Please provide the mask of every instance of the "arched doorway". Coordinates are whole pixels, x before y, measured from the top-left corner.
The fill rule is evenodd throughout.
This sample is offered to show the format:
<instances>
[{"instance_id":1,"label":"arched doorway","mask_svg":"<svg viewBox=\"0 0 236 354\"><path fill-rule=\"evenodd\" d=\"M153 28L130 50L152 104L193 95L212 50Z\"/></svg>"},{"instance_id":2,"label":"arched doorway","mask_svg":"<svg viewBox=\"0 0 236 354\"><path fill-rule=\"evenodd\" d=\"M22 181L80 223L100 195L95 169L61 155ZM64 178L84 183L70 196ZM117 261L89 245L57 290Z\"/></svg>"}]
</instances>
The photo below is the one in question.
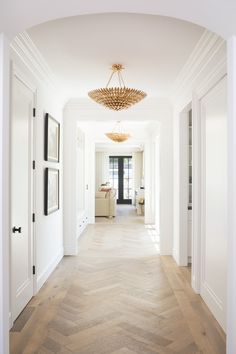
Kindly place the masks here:
<instances>
[{"instance_id":1,"label":"arched doorway","mask_svg":"<svg viewBox=\"0 0 236 354\"><path fill-rule=\"evenodd\" d=\"M232 28L230 21L228 21L229 26L224 26L229 30L220 30L221 28L220 23L222 18L222 14L219 10L219 16L215 16L216 22L212 23L209 19L211 18L212 12L211 6L205 13L204 18L201 18L200 11L195 11L191 8L191 4L189 4L189 9L187 12L187 6L185 9L185 4L183 4L184 10L182 9L178 10L174 9L170 10L167 3L166 7L159 8L160 13L164 15L174 15L181 18L206 25L213 30L217 31L226 37L230 34L235 33L232 32ZM53 14L47 11L47 17L44 17L40 11L36 11L32 8L32 12L38 14L33 17L33 20L29 19L30 15L30 11L28 11L29 16L27 20L19 15L20 22L19 27L11 28L12 21L9 21L6 27L6 33L11 36L21 29L26 28L36 23L39 23L53 18ZM3 114L2 114L4 118L7 118L8 112L7 114L8 98L7 90L8 76L7 74L8 70L8 59L4 63L4 67L5 76L3 76L4 83L1 85L6 91L3 90L4 97L5 107ZM232 69L232 76L229 81L231 90L229 93L231 100L230 99L231 106L230 113L232 118L235 113L235 107L233 106L234 88L234 83L235 77L233 69L234 67L233 60L229 63L231 64L230 68ZM59 13L57 11L56 17L61 17L69 15L75 15L78 10L73 7L68 10L68 4L64 4L67 6L67 9L63 8L58 9ZM229 43L230 54L233 59L235 54L234 48L235 44L235 40L231 40ZM7 139L3 139L5 140L4 150L6 161L8 157L8 143ZM231 130L230 140L233 146L234 132L234 124ZM2 54L6 55L8 45L5 40L5 46L6 47L2 46ZM99 11L109 11L104 3L104 8L100 7ZM148 12L154 13L156 9L152 8L149 8ZM230 13L225 16L226 21L231 18ZM122 10L122 6L113 10L116 12ZM4 123L2 131L7 132L5 124ZM142 12L146 10L142 7L138 10ZM84 8L82 12L81 8L81 13L88 11L88 9ZM4 298L8 297L7 296L7 291L4 292ZM231 148L230 152L232 155L235 151ZM8 268L4 268L4 274L7 274L6 269ZM7 167L7 160L6 162L3 167ZM222 1L222 9L224 9L224 5ZM3 242L4 247L7 246L5 242ZM96 12L96 10L89 9L93 12ZM6 195L5 203L8 199ZM5 266L7 263L7 258L5 261ZM199 3L199 9L202 7ZM235 183L231 180L232 185ZM4 43L4 38L1 42ZM130 11L127 8L126 11ZM233 166L231 166L231 167L233 171ZM8 248L4 248L5 251ZM235 257L229 257L232 259ZM229 27L231 28L231 32L230 31ZM207 13L209 16L208 18ZM7 220L7 214L6 217Z\"/></svg>"}]
</instances>

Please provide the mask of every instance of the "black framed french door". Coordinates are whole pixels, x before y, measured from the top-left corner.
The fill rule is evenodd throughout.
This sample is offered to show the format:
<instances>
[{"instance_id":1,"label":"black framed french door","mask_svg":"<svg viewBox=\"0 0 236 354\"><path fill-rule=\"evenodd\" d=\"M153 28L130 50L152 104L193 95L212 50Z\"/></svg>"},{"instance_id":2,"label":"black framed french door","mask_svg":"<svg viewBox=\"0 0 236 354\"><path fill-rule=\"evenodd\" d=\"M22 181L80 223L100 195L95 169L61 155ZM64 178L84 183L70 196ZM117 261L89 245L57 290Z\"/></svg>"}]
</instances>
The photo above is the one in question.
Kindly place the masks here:
<instances>
[{"instance_id":1,"label":"black framed french door","mask_svg":"<svg viewBox=\"0 0 236 354\"><path fill-rule=\"evenodd\" d=\"M110 182L111 186L117 190L117 204L132 204L132 184L133 180L132 175L132 156L110 156L109 161L109 174Z\"/></svg>"}]
</instances>

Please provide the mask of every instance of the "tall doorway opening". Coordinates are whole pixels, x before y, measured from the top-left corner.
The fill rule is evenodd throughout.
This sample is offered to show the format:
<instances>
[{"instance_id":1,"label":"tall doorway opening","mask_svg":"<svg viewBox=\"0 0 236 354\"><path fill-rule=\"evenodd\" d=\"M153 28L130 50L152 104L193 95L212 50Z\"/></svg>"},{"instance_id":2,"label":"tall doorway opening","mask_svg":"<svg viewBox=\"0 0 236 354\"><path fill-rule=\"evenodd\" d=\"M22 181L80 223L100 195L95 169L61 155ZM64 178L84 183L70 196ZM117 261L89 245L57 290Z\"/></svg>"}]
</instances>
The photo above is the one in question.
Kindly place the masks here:
<instances>
[{"instance_id":1,"label":"tall doorway opening","mask_svg":"<svg viewBox=\"0 0 236 354\"><path fill-rule=\"evenodd\" d=\"M132 156L109 156L109 181L111 186L117 190L117 204L132 204L133 182L133 175Z\"/></svg>"}]
</instances>

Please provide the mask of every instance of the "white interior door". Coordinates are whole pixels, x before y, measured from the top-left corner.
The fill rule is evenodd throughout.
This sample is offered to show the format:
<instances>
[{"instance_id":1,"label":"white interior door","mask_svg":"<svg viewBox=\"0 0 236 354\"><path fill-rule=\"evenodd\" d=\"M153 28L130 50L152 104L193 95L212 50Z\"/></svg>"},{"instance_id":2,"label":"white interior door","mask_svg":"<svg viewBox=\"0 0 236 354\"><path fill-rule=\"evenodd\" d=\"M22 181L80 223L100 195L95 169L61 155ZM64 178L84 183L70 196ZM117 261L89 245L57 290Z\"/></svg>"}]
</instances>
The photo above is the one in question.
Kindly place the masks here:
<instances>
[{"instance_id":1,"label":"white interior door","mask_svg":"<svg viewBox=\"0 0 236 354\"><path fill-rule=\"evenodd\" d=\"M227 260L227 163L227 81L225 77L205 96L201 103L202 123L202 131L203 135L202 144L202 192L202 240L201 255L202 253L201 295L222 327L226 330L226 290L227 286L226 282L227 274L226 268Z\"/></svg>"},{"instance_id":2,"label":"white interior door","mask_svg":"<svg viewBox=\"0 0 236 354\"><path fill-rule=\"evenodd\" d=\"M15 75L12 84L12 117L11 140L11 239L11 306L12 320L14 321L32 297L33 295L33 276L32 271L33 261L33 244L32 211L33 201L32 185L33 181L32 174L32 148L33 126L32 122L34 99L34 92L28 87Z\"/></svg>"}]
</instances>

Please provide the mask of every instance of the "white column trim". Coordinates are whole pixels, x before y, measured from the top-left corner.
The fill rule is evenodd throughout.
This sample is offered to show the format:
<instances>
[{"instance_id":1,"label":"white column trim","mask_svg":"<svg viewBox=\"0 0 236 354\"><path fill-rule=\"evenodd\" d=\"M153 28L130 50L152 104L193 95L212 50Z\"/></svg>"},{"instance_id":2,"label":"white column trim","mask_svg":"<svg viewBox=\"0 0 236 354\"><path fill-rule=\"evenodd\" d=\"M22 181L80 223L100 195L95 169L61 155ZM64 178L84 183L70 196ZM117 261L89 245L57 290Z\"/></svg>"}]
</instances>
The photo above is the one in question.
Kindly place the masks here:
<instances>
[{"instance_id":1,"label":"white column trim","mask_svg":"<svg viewBox=\"0 0 236 354\"><path fill-rule=\"evenodd\" d=\"M193 133L192 142L192 187L193 185L192 194L192 203L193 207L192 214L192 261L191 280L193 288L196 293L200 293L201 273L201 131L200 108L200 104L199 97L193 92L192 101L192 129Z\"/></svg>"},{"instance_id":2,"label":"white column trim","mask_svg":"<svg viewBox=\"0 0 236 354\"><path fill-rule=\"evenodd\" d=\"M191 103L180 113L179 120L179 142L178 146L179 154L179 172L178 176L179 180L179 228L179 245L178 266L188 266L188 237L189 239L188 230L188 182L189 184L188 177L188 133L188 120L189 112L191 108Z\"/></svg>"},{"instance_id":3,"label":"white column trim","mask_svg":"<svg viewBox=\"0 0 236 354\"><path fill-rule=\"evenodd\" d=\"M0 33L0 130L1 134L0 155L0 225L0 301L0 353L9 354L9 321L10 317L9 310L9 147L10 143L9 130L9 107L10 95L9 91L10 75L9 42L3 33Z\"/></svg>"},{"instance_id":4,"label":"white column trim","mask_svg":"<svg viewBox=\"0 0 236 354\"><path fill-rule=\"evenodd\" d=\"M227 308L227 354L236 354L236 335L235 337L236 329L236 37L234 36L229 39L227 43L228 55L228 285Z\"/></svg>"}]
</instances>

